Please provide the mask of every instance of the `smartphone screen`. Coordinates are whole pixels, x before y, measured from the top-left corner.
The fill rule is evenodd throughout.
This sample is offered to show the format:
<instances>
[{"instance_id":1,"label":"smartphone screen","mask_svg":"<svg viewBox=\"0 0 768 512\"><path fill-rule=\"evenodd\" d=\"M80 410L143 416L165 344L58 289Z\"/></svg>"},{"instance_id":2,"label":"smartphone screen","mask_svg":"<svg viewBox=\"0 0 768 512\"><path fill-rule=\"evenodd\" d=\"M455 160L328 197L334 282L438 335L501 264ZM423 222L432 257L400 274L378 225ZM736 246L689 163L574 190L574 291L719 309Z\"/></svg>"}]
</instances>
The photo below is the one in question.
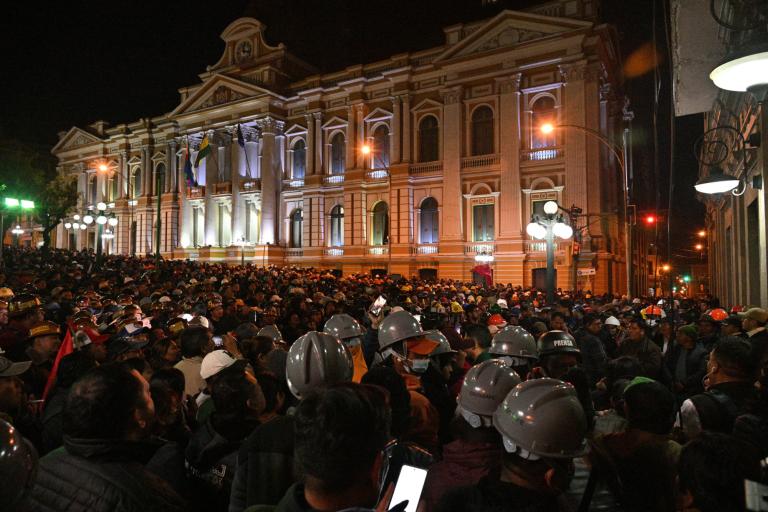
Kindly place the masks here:
<instances>
[{"instance_id":1,"label":"smartphone screen","mask_svg":"<svg viewBox=\"0 0 768 512\"><path fill-rule=\"evenodd\" d=\"M223 341L221 336L213 336L212 339L216 347L219 347L223 345Z\"/></svg>"},{"instance_id":2,"label":"smartphone screen","mask_svg":"<svg viewBox=\"0 0 768 512\"><path fill-rule=\"evenodd\" d=\"M386 305L386 300L381 294L373 303L370 309L371 312L374 316L378 316L381 312L382 308Z\"/></svg>"},{"instance_id":3,"label":"smartphone screen","mask_svg":"<svg viewBox=\"0 0 768 512\"><path fill-rule=\"evenodd\" d=\"M409 500L404 512L416 512L428 470L407 465L403 465L398 478L392 498L389 505L390 509L404 501Z\"/></svg>"}]
</instances>

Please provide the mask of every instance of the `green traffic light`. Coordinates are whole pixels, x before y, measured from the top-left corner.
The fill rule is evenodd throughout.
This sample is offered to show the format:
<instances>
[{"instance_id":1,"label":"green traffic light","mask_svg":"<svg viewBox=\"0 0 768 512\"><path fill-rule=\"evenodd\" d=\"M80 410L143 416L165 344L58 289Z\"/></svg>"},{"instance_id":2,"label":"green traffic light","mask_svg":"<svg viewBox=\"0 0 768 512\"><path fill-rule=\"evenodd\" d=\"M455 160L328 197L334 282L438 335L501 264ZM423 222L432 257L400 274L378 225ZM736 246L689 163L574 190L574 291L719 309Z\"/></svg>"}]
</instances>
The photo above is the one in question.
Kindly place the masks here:
<instances>
[{"instance_id":1,"label":"green traffic light","mask_svg":"<svg viewBox=\"0 0 768 512\"><path fill-rule=\"evenodd\" d=\"M683 279L686 283L690 281L690 276L686 275L685 276L684 274Z\"/></svg>"}]
</instances>

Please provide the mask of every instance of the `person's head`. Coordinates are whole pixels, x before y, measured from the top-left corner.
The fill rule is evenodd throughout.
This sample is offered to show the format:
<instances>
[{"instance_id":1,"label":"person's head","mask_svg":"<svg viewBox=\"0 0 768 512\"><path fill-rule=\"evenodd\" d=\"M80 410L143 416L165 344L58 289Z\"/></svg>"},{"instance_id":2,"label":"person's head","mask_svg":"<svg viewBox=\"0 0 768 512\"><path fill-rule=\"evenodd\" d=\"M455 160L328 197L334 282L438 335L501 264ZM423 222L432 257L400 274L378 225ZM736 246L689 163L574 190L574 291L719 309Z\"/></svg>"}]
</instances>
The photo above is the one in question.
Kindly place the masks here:
<instances>
[{"instance_id":1,"label":"person's head","mask_svg":"<svg viewBox=\"0 0 768 512\"><path fill-rule=\"evenodd\" d=\"M744 331L748 332L760 327L765 327L768 320L768 311L761 308L751 308L746 311L742 320L742 326Z\"/></svg>"},{"instance_id":2,"label":"person's head","mask_svg":"<svg viewBox=\"0 0 768 512\"><path fill-rule=\"evenodd\" d=\"M286 402L289 392L284 382L270 373L262 372L255 375L264 397L265 403L264 409L262 413L262 417L268 416L271 417L277 415L283 414Z\"/></svg>"},{"instance_id":3,"label":"person's head","mask_svg":"<svg viewBox=\"0 0 768 512\"><path fill-rule=\"evenodd\" d=\"M391 367L380 365L372 368L362 376L361 384L375 385L385 389L389 394L388 401L391 412L391 436L397 439L401 438L407 431L411 424L410 395L403 377Z\"/></svg>"},{"instance_id":4,"label":"person's head","mask_svg":"<svg viewBox=\"0 0 768 512\"><path fill-rule=\"evenodd\" d=\"M385 393L376 387L349 383L310 393L297 405L295 416L295 452L296 466L305 485L305 497L310 505L319 501L333 504L334 509L358 507L373 507L377 499L383 449L389 440L389 415L387 410Z\"/></svg>"},{"instance_id":5,"label":"person's head","mask_svg":"<svg viewBox=\"0 0 768 512\"><path fill-rule=\"evenodd\" d=\"M628 337L631 341L638 342L643 340L646 336L646 326L645 322L641 319L636 317L632 317L628 322L627 331Z\"/></svg>"},{"instance_id":6,"label":"person's head","mask_svg":"<svg viewBox=\"0 0 768 512\"><path fill-rule=\"evenodd\" d=\"M672 319L668 318L664 318L659 321L659 331L663 337L669 339L672 335L674 331L674 325Z\"/></svg>"},{"instance_id":7,"label":"person's head","mask_svg":"<svg viewBox=\"0 0 768 512\"><path fill-rule=\"evenodd\" d=\"M721 335L726 336L738 336L742 332L742 328L743 320L739 316L735 315L731 315L721 323Z\"/></svg>"},{"instance_id":8,"label":"person's head","mask_svg":"<svg viewBox=\"0 0 768 512\"><path fill-rule=\"evenodd\" d=\"M701 512L738 512L746 510L744 491L744 479L758 481L760 477L760 453L750 444L726 434L710 432L704 432L683 447L678 464L680 501L681 509L695 509Z\"/></svg>"},{"instance_id":9,"label":"person's head","mask_svg":"<svg viewBox=\"0 0 768 512\"><path fill-rule=\"evenodd\" d=\"M29 333L30 339L29 341L31 350L43 361L51 360L55 357L60 345L60 338L59 340L60 329L58 325L52 322L44 321L35 324L30 328Z\"/></svg>"},{"instance_id":10,"label":"person's head","mask_svg":"<svg viewBox=\"0 0 768 512\"><path fill-rule=\"evenodd\" d=\"M752 360L751 353L751 345L746 340L735 337L722 338L710 353L707 365L707 374L705 378L707 387L730 381L751 381L755 379L755 373L757 362Z\"/></svg>"},{"instance_id":11,"label":"person's head","mask_svg":"<svg viewBox=\"0 0 768 512\"><path fill-rule=\"evenodd\" d=\"M719 324L708 314L702 314L698 322L699 332L700 336L705 337L710 336L717 333L719 328Z\"/></svg>"},{"instance_id":12,"label":"person's head","mask_svg":"<svg viewBox=\"0 0 768 512\"><path fill-rule=\"evenodd\" d=\"M625 415L631 428L666 436L671 432L675 418L675 399L673 394L664 386L658 382L642 377L638 377L629 382L625 389L623 397Z\"/></svg>"},{"instance_id":13,"label":"person's head","mask_svg":"<svg viewBox=\"0 0 768 512\"><path fill-rule=\"evenodd\" d=\"M146 437L154 417L154 406L147 381L138 372L120 364L108 364L92 369L72 386L68 394L63 417L63 435L78 439L136 440Z\"/></svg>"},{"instance_id":14,"label":"person's head","mask_svg":"<svg viewBox=\"0 0 768 512\"><path fill-rule=\"evenodd\" d=\"M584 328L590 333L594 335L598 335L602 328L602 321L599 315L591 313L584 316L583 321Z\"/></svg>"},{"instance_id":15,"label":"person's head","mask_svg":"<svg viewBox=\"0 0 768 512\"><path fill-rule=\"evenodd\" d=\"M502 361L497 359L491 359L478 364L469 369L466 373L462 387L458 397L458 407L457 412L474 428L491 427L493 415L498 407L514 387L521 382L520 376Z\"/></svg>"},{"instance_id":16,"label":"person's head","mask_svg":"<svg viewBox=\"0 0 768 512\"><path fill-rule=\"evenodd\" d=\"M265 409L265 398L255 377L250 372L244 371L240 365L234 365L219 372L212 381L211 388L211 398L215 407L216 417L234 421L249 418L257 418Z\"/></svg>"},{"instance_id":17,"label":"person's head","mask_svg":"<svg viewBox=\"0 0 768 512\"><path fill-rule=\"evenodd\" d=\"M215 321L219 321L223 317L225 312L223 306L221 302L213 302L209 304L208 309L209 313L208 316L211 320Z\"/></svg>"},{"instance_id":18,"label":"person's head","mask_svg":"<svg viewBox=\"0 0 768 512\"><path fill-rule=\"evenodd\" d=\"M165 368L158 370L154 373L150 382L150 392L155 406L156 420L156 426L161 430L169 427L175 424L179 421L182 408L185 381L183 372L175 368Z\"/></svg>"},{"instance_id":19,"label":"person's head","mask_svg":"<svg viewBox=\"0 0 768 512\"><path fill-rule=\"evenodd\" d=\"M26 404L26 395L24 391L24 382L17 376L8 376L6 377L0 377L0 413L4 413L13 418L17 415L23 412L24 407Z\"/></svg>"},{"instance_id":20,"label":"person's head","mask_svg":"<svg viewBox=\"0 0 768 512\"><path fill-rule=\"evenodd\" d=\"M538 342L539 360L540 366L546 376L555 379L560 379L567 373L569 369L578 365L581 360L581 355L574 339L570 334L562 331L550 331L540 336Z\"/></svg>"},{"instance_id":21,"label":"person's head","mask_svg":"<svg viewBox=\"0 0 768 512\"><path fill-rule=\"evenodd\" d=\"M181 350L177 341L171 338L164 338L157 341L153 344L151 350L153 358L151 359L160 361L168 365L173 365L181 359Z\"/></svg>"},{"instance_id":22,"label":"person's head","mask_svg":"<svg viewBox=\"0 0 768 512\"><path fill-rule=\"evenodd\" d=\"M215 348L209 330L201 327L189 327L182 332L180 336L180 344L182 356L188 358L203 356Z\"/></svg>"},{"instance_id":23,"label":"person's head","mask_svg":"<svg viewBox=\"0 0 768 512\"><path fill-rule=\"evenodd\" d=\"M558 311L555 311L550 314L550 326L551 330L555 330L566 331L566 318L564 314Z\"/></svg>"},{"instance_id":24,"label":"person's head","mask_svg":"<svg viewBox=\"0 0 768 512\"><path fill-rule=\"evenodd\" d=\"M677 332L676 341L678 345L687 350L693 349L696 344L696 341L698 337L698 331L695 325L686 325L679 328Z\"/></svg>"},{"instance_id":25,"label":"person's head","mask_svg":"<svg viewBox=\"0 0 768 512\"><path fill-rule=\"evenodd\" d=\"M472 323L478 323L483 312L474 304L470 304L465 310L465 314L468 321Z\"/></svg>"},{"instance_id":26,"label":"person's head","mask_svg":"<svg viewBox=\"0 0 768 512\"><path fill-rule=\"evenodd\" d=\"M289 389L293 395L299 398L314 389L352 380L353 366L352 357L348 348L337 338L327 334L314 331L310 331L296 340L289 350L286 365L286 377Z\"/></svg>"}]
</instances>

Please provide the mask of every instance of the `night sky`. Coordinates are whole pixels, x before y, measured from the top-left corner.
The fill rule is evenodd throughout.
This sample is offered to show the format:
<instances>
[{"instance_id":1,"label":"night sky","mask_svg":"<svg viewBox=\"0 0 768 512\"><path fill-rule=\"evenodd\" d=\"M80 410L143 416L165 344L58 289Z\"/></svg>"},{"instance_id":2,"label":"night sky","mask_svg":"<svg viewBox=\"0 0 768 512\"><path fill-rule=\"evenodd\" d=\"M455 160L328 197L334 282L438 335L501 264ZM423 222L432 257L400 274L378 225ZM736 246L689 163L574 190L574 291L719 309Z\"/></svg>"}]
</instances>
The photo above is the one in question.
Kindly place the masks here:
<instances>
[{"instance_id":1,"label":"night sky","mask_svg":"<svg viewBox=\"0 0 768 512\"><path fill-rule=\"evenodd\" d=\"M387 57L393 54L442 44L444 25L490 17L503 7L520 9L538 2L521 0L501 0L493 6L483 8L481 0L458 0L451 2L432 0L392 0L388 2L361 0L228 0L224 2L112 0L108 2L19 2L6 10L2 20L3 76L0 80L0 137L51 146L57 141L57 133L74 125L84 126L100 118L116 124L169 112L178 104L178 88L199 83L198 73L218 60L224 47L219 35L230 22L247 13L268 25L266 36L268 44L285 43L289 50L324 71L332 71L349 65ZM635 143L636 201L642 211L666 210L668 204L670 131L668 70L660 0L655 22L659 32L659 73L662 79L658 120L658 159L654 157L652 120L653 100L653 71L627 80L625 86L635 110ZM673 240L687 241L694 227L703 225L703 206L696 201L692 187L697 171L691 147L701 131L701 115L676 120L677 127L674 208L672 212L673 252L678 252ZM602 18L618 26L622 53L627 58L652 42L653 13L651 0L618 1L606 0Z\"/></svg>"}]
</instances>

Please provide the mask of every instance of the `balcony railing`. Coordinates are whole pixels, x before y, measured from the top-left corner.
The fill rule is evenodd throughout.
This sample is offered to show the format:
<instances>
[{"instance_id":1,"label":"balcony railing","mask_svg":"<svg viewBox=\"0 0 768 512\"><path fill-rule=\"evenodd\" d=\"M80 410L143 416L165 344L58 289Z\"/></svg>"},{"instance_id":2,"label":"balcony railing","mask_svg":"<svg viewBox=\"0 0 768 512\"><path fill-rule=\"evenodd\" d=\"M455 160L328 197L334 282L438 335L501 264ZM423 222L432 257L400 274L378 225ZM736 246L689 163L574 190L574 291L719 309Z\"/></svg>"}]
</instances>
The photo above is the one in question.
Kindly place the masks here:
<instances>
[{"instance_id":1,"label":"balcony railing","mask_svg":"<svg viewBox=\"0 0 768 512\"><path fill-rule=\"evenodd\" d=\"M420 244L412 248L414 254L421 255L425 255L436 254L439 252L439 248L438 244L434 243L435 244Z\"/></svg>"},{"instance_id":2,"label":"balcony railing","mask_svg":"<svg viewBox=\"0 0 768 512\"><path fill-rule=\"evenodd\" d=\"M289 257L302 257L303 255L303 248L287 248L286 251L286 256Z\"/></svg>"},{"instance_id":3,"label":"balcony railing","mask_svg":"<svg viewBox=\"0 0 768 512\"><path fill-rule=\"evenodd\" d=\"M324 176L323 181L326 184L342 184L344 181L344 175L342 174L338 174L336 175L328 175Z\"/></svg>"},{"instance_id":4,"label":"balcony railing","mask_svg":"<svg viewBox=\"0 0 768 512\"><path fill-rule=\"evenodd\" d=\"M304 179L292 179L290 180L285 180L284 179L283 184L285 188L300 188L304 186Z\"/></svg>"},{"instance_id":5,"label":"balcony railing","mask_svg":"<svg viewBox=\"0 0 768 512\"><path fill-rule=\"evenodd\" d=\"M370 246L368 251L370 255L378 256L387 254L388 252L388 246L384 245L379 245L377 246Z\"/></svg>"},{"instance_id":6,"label":"balcony railing","mask_svg":"<svg viewBox=\"0 0 768 512\"><path fill-rule=\"evenodd\" d=\"M333 257L343 256L344 252L344 249L337 247L334 247L330 248L326 248L324 252L326 256L335 256Z\"/></svg>"},{"instance_id":7,"label":"balcony railing","mask_svg":"<svg viewBox=\"0 0 768 512\"><path fill-rule=\"evenodd\" d=\"M260 190L261 186L261 180L254 178L250 178L243 181L241 187L243 191L251 191Z\"/></svg>"},{"instance_id":8,"label":"balcony railing","mask_svg":"<svg viewBox=\"0 0 768 512\"><path fill-rule=\"evenodd\" d=\"M484 242L476 242L466 243L464 247L464 254L470 255L477 254L485 254L483 253L492 254L495 249L495 242L491 241L486 241Z\"/></svg>"},{"instance_id":9,"label":"balcony railing","mask_svg":"<svg viewBox=\"0 0 768 512\"><path fill-rule=\"evenodd\" d=\"M547 148L524 150L521 151L521 159L524 161L536 161L549 160L563 157L564 153L562 147L550 147L552 148Z\"/></svg>"},{"instance_id":10,"label":"balcony railing","mask_svg":"<svg viewBox=\"0 0 768 512\"><path fill-rule=\"evenodd\" d=\"M546 252L546 248L547 244L546 241L532 240L525 240L526 248L526 252L531 253L542 252ZM554 242L555 248L555 252L562 251L566 248L568 242Z\"/></svg>"},{"instance_id":11,"label":"balcony railing","mask_svg":"<svg viewBox=\"0 0 768 512\"><path fill-rule=\"evenodd\" d=\"M204 186L199 186L195 187L187 187L187 197L191 199L202 198L205 196L206 191Z\"/></svg>"},{"instance_id":12,"label":"balcony railing","mask_svg":"<svg viewBox=\"0 0 768 512\"><path fill-rule=\"evenodd\" d=\"M440 173L443 169L443 165L442 161L434 161L430 162L427 162L412 164L409 169L410 175L426 175Z\"/></svg>"},{"instance_id":13,"label":"balcony railing","mask_svg":"<svg viewBox=\"0 0 768 512\"><path fill-rule=\"evenodd\" d=\"M489 154L487 155L483 155L467 157L461 159L461 168L464 169L483 168L498 165L500 161L500 154Z\"/></svg>"},{"instance_id":14,"label":"balcony railing","mask_svg":"<svg viewBox=\"0 0 768 512\"><path fill-rule=\"evenodd\" d=\"M366 172L366 180L371 181L379 181L388 179L389 173L387 169L374 169Z\"/></svg>"},{"instance_id":15,"label":"balcony railing","mask_svg":"<svg viewBox=\"0 0 768 512\"><path fill-rule=\"evenodd\" d=\"M213 184L213 194L217 195L220 194L231 194L231 182L222 182Z\"/></svg>"}]
</instances>

